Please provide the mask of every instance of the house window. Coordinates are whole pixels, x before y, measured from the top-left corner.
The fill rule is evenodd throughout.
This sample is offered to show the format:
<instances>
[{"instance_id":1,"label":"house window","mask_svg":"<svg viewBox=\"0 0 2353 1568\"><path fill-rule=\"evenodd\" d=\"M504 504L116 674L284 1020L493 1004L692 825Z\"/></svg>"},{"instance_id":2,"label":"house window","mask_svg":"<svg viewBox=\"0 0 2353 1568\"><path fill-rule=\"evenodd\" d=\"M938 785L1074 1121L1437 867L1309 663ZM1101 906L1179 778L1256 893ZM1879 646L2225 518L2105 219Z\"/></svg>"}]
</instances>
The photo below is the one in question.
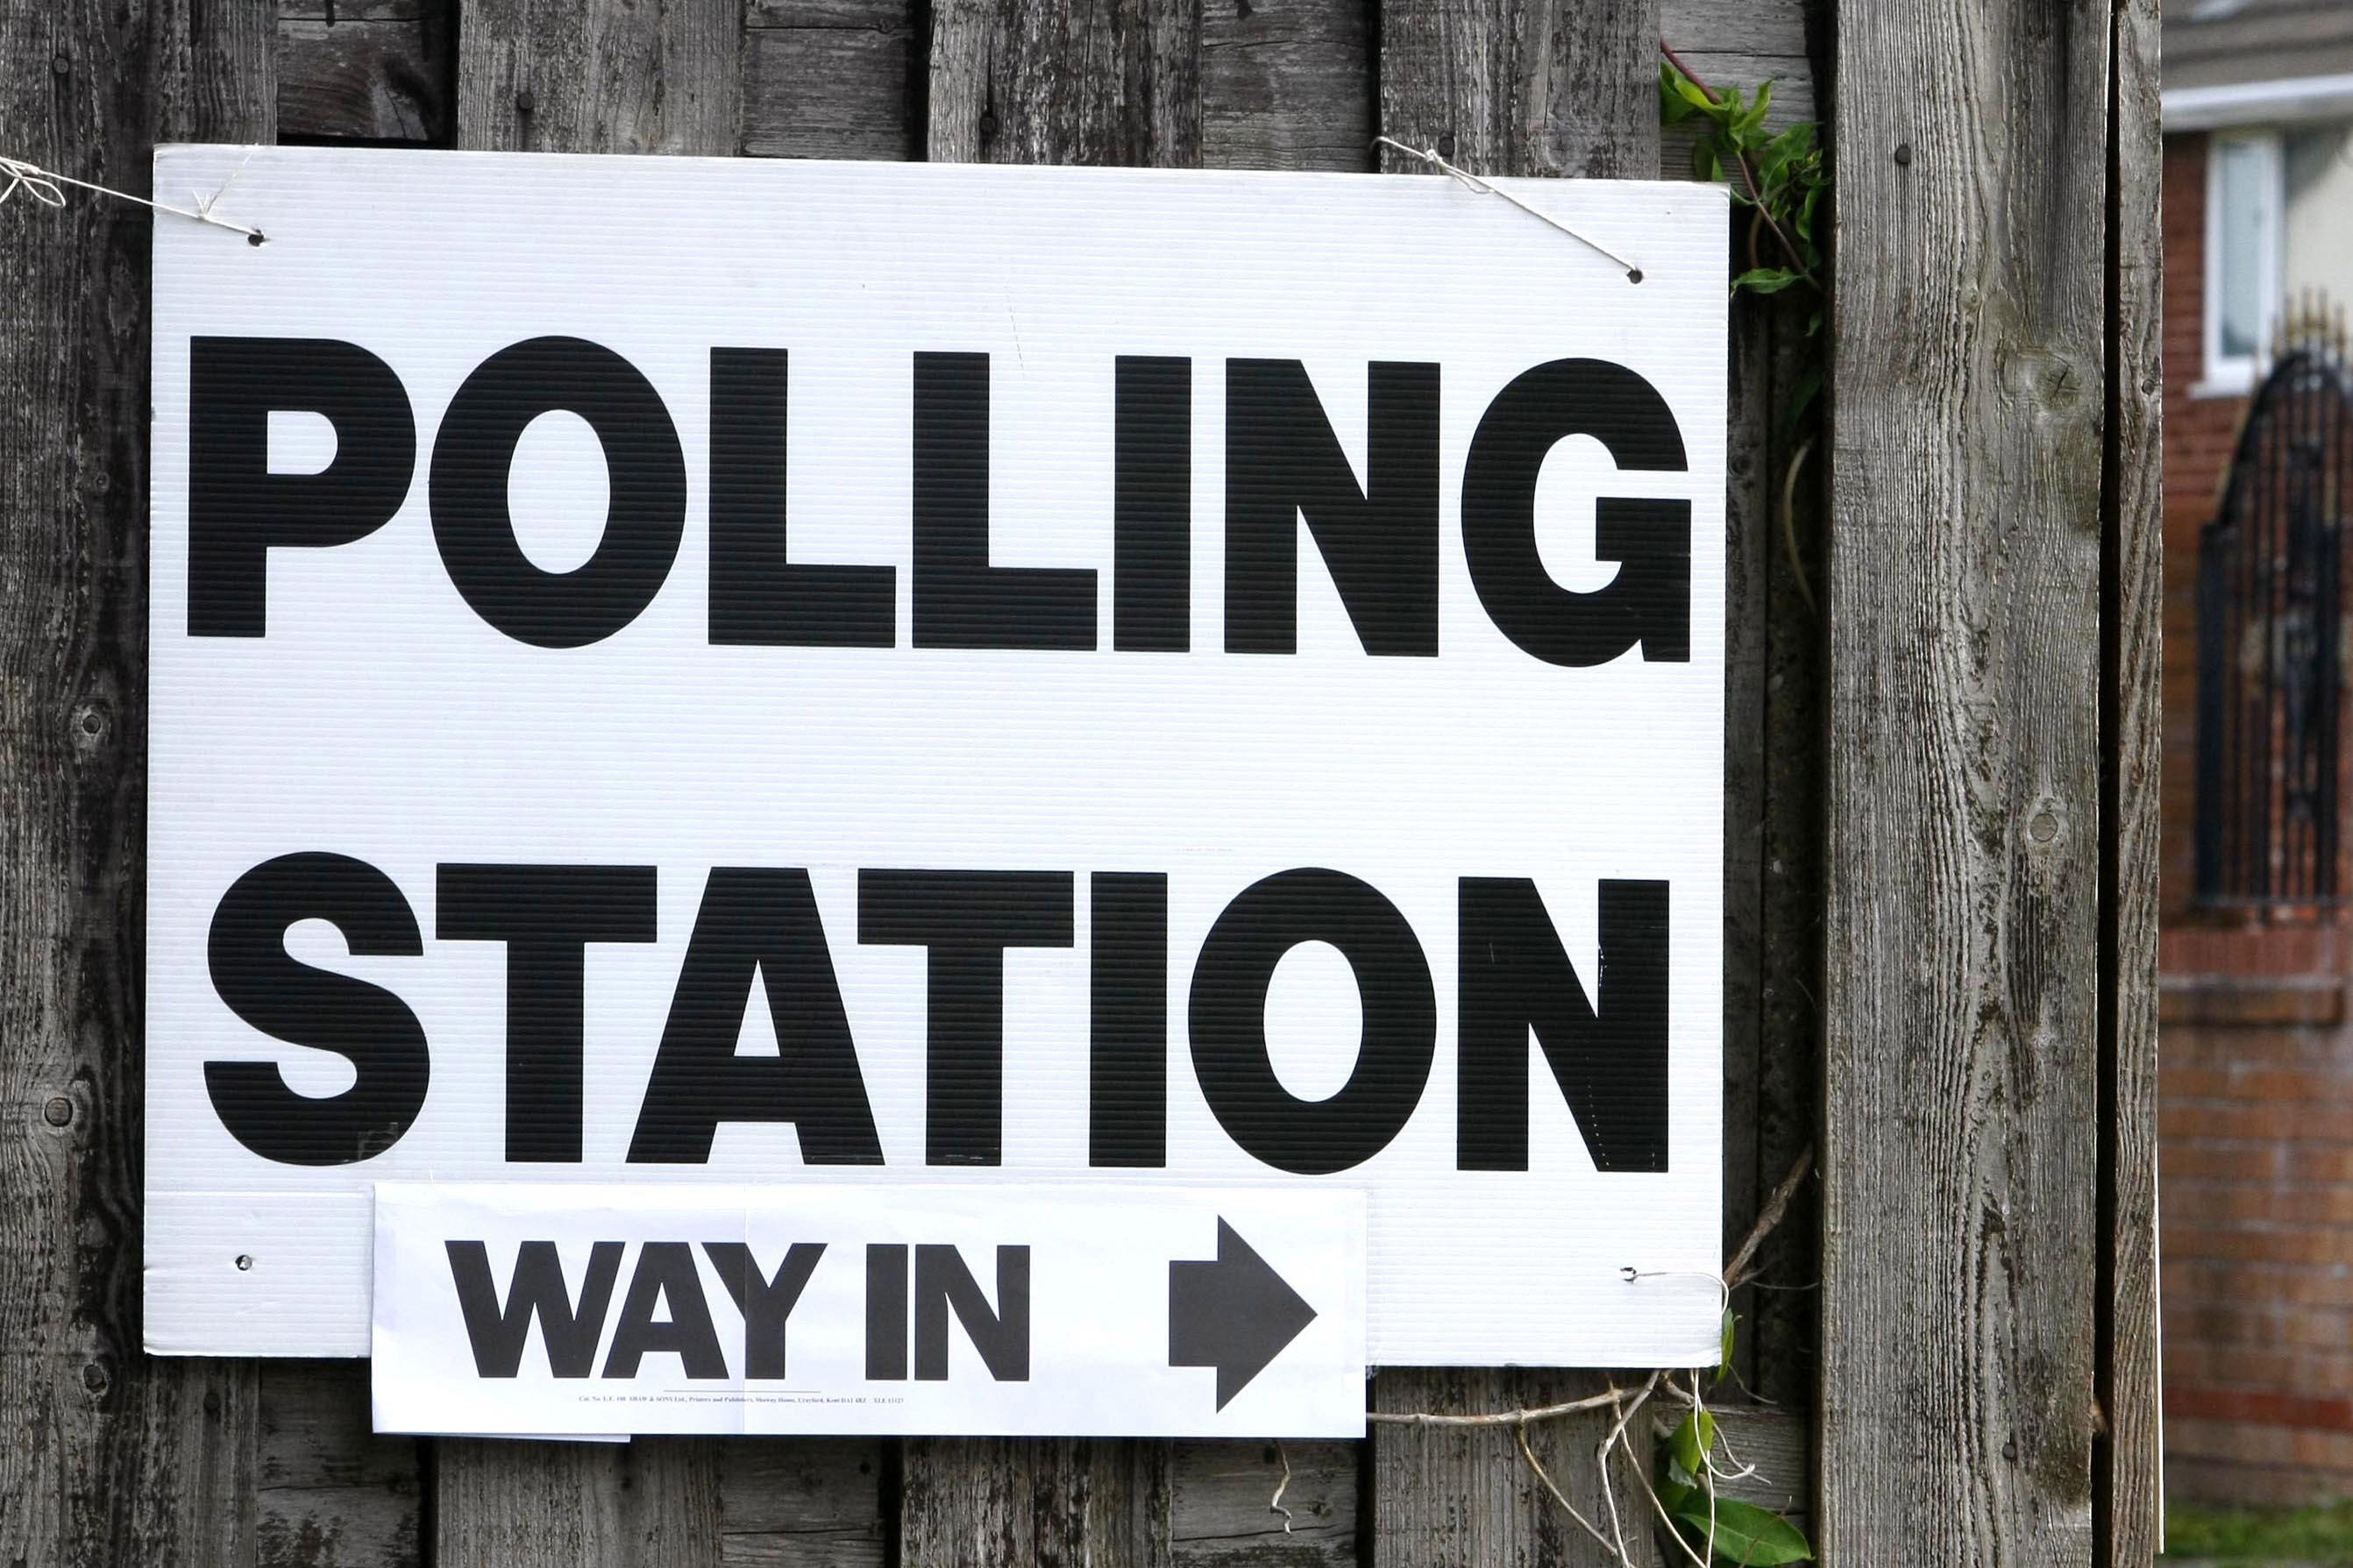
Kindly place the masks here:
<instances>
[{"instance_id":1,"label":"house window","mask_svg":"<svg viewBox=\"0 0 2353 1568\"><path fill-rule=\"evenodd\" d=\"M2204 375L2199 391L2211 395L2243 395L2251 391L2280 310L2284 196L2280 140L2274 132L2258 132L2216 134L2210 148L2207 219Z\"/></svg>"}]
</instances>

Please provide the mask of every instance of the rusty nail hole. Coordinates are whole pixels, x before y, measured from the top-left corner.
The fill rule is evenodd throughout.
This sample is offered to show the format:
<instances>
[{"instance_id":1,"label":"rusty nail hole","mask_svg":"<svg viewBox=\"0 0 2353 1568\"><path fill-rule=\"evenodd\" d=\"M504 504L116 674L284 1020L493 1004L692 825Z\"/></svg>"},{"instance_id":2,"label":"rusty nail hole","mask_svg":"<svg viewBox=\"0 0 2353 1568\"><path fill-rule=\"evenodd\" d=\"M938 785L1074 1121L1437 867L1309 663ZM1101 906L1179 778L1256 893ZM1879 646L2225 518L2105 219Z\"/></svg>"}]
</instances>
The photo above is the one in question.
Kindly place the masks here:
<instances>
[{"instance_id":1,"label":"rusty nail hole","mask_svg":"<svg viewBox=\"0 0 2353 1568\"><path fill-rule=\"evenodd\" d=\"M1913 162L1913 153L1909 142L1897 144L1894 152L1894 161L1900 166L1907 166Z\"/></svg>"},{"instance_id":2,"label":"rusty nail hole","mask_svg":"<svg viewBox=\"0 0 2353 1568\"><path fill-rule=\"evenodd\" d=\"M71 1121L73 1109L71 1101L64 1096L51 1097L44 1106L44 1118L50 1126L64 1127Z\"/></svg>"},{"instance_id":3,"label":"rusty nail hole","mask_svg":"<svg viewBox=\"0 0 2353 1568\"><path fill-rule=\"evenodd\" d=\"M2056 816L2049 811L2043 811L2035 816L2030 823L2030 833L2037 842L2047 843L2052 840L2057 835L2059 824Z\"/></svg>"},{"instance_id":4,"label":"rusty nail hole","mask_svg":"<svg viewBox=\"0 0 2353 1568\"><path fill-rule=\"evenodd\" d=\"M254 1260L251 1255L246 1254L239 1254L235 1260L235 1266L241 1271L249 1271L253 1266Z\"/></svg>"}]
</instances>

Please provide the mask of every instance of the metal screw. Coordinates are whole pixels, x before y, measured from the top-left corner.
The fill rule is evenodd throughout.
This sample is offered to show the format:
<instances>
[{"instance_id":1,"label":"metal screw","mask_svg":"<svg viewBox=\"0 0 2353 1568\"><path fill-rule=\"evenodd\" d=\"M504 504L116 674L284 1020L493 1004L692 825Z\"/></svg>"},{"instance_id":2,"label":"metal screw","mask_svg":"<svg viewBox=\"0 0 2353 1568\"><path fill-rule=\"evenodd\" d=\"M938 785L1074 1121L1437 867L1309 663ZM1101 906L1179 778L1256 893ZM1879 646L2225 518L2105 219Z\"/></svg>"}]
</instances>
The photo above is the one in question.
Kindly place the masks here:
<instances>
[{"instance_id":1,"label":"metal screw","mask_svg":"<svg viewBox=\"0 0 2353 1568\"><path fill-rule=\"evenodd\" d=\"M48 1099L44 1107L44 1118L48 1124L55 1127L66 1127L71 1121L73 1109L71 1101L62 1095Z\"/></svg>"},{"instance_id":2,"label":"metal screw","mask_svg":"<svg viewBox=\"0 0 2353 1568\"><path fill-rule=\"evenodd\" d=\"M105 1369L100 1363L92 1362L84 1366L82 1377L86 1388L94 1393L102 1391L107 1385L109 1379Z\"/></svg>"},{"instance_id":3,"label":"metal screw","mask_svg":"<svg viewBox=\"0 0 2353 1568\"><path fill-rule=\"evenodd\" d=\"M977 128L979 136L984 142L994 140L997 133L998 124L997 117L993 110L985 111L979 120Z\"/></svg>"},{"instance_id":4,"label":"metal screw","mask_svg":"<svg viewBox=\"0 0 2353 1568\"><path fill-rule=\"evenodd\" d=\"M1451 160L1454 157L1456 149L1456 139L1451 132L1443 133L1438 138L1436 149L1441 158Z\"/></svg>"},{"instance_id":5,"label":"metal screw","mask_svg":"<svg viewBox=\"0 0 2353 1568\"><path fill-rule=\"evenodd\" d=\"M241 1271L248 1271L252 1268L254 1260L251 1255L240 1254L235 1258L235 1266Z\"/></svg>"},{"instance_id":6,"label":"metal screw","mask_svg":"<svg viewBox=\"0 0 2353 1568\"><path fill-rule=\"evenodd\" d=\"M518 113L524 115L535 113L535 96L532 89L526 88L518 91L515 98L515 106Z\"/></svg>"},{"instance_id":7,"label":"metal screw","mask_svg":"<svg viewBox=\"0 0 2353 1568\"><path fill-rule=\"evenodd\" d=\"M70 75L70 59L64 52L54 55L50 63L53 75L61 79Z\"/></svg>"},{"instance_id":8,"label":"metal screw","mask_svg":"<svg viewBox=\"0 0 2353 1568\"><path fill-rule=\"evenodd\" d=\"M1894 152L1894 160L1900 166L1907 166L1913 162L1913 153L1909 142L1898 144Z\"/></svg>"},{"instance_id":9,"label":"metal screw","mask_svg":"<svg viewBox=\"0 0 2353 1568\"><path fill-rule=\"evenodd\" d=\"M2042 843L2049 843L2056 837L2059 826L2058 819L2053 814L2046 810L2036 815L2030 823L2029 831L2034 840Z\"/></svg>"}]
</instances>

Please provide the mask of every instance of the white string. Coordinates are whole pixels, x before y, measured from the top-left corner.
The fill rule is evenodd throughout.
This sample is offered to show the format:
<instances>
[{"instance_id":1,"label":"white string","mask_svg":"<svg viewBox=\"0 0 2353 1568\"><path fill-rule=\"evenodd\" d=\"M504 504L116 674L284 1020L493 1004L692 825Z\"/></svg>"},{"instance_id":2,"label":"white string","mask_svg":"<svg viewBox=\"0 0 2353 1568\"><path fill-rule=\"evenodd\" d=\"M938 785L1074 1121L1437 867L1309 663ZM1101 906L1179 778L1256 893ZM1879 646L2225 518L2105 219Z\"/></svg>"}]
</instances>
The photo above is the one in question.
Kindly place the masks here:
<instances>
[{"instance_id":1,"label":"white string","mask_svg":"<svg viewBox=\"0 0 2353 1568\"><path fill-rule=\"evenodd\" d=\"M53 172L19 159L0 155L0 174L7 176L5 185L0 185L0 206L22 190L42 205L62 209L66 200L61 186L71 185L247 236L250 243L263 243L261 231L214 216L211 209L244 169L242 162L223 186L209 198L198 197L199 205L194 208L177 206Z\"/></svg>"},{"instance_id":2,"label":"white string","mask_svg":"<svg viewBox=\"0 0 2353 1568\"><path fill-rule=\"evenodd\" d=\"M1641 269L1628 260L1556 217L1534 206L1504 190L1454 165L1433 150L1416 149L1384 134L1375 137L1376 145L1384 145L1425 163L1475 192L1494 195L1585 245L1622 268L1630 283L1640 284L1644 277Z\"/></svg>"}]
</instances>

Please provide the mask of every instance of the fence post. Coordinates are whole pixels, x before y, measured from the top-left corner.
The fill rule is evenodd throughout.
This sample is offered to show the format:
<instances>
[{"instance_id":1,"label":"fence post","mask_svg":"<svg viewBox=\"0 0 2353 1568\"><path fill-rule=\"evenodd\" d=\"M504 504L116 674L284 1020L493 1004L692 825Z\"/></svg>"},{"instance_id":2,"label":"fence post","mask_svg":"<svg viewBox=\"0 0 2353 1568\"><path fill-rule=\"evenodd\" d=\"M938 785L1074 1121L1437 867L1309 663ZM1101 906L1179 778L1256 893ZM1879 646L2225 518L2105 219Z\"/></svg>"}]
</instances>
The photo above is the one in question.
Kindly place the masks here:
<instances>
[{"instance_id":1,"label":"fence post","mask_svg":"<svg viewBox=\"0 0 2353 1568\"><path fill-rule=\"evenodd\" d=\"M2094 1526L2094 1444L2114 1270L2108 1227L2147 1202L2102 1190L2121 1150L2147 1160L2146 1056L2153 935L2146 920L2156 551L2151 505L2154 154L2147 52L2120 82L2114 6L1974 0L1940 10L1846 0L1839 7L1828 812L1820 1542L1825 1562L2094 1563L2105 1544L2147 1552L2145 1537L2103 1542Z\"/></svg>"},{"instance_id":2,"label":"fence post","mask_svg":"<svg viewBox=\"0 0 2353 1568\"><path fill-rule=\"evenodd\" d=\"M0 269L12 304L0 353L0 1563L236 1563L253 1552L257 1369L250 1363L147 1358L142 1348L142 1005L149 215L132 204L71 190L61 211L21 203L0 228ZM168 140L269 141L274 136L273 10L261 0L202 7L93 0L0 0L7 153L79 178L146 192L153 144Z\"/></svg>"}]
</instances>

